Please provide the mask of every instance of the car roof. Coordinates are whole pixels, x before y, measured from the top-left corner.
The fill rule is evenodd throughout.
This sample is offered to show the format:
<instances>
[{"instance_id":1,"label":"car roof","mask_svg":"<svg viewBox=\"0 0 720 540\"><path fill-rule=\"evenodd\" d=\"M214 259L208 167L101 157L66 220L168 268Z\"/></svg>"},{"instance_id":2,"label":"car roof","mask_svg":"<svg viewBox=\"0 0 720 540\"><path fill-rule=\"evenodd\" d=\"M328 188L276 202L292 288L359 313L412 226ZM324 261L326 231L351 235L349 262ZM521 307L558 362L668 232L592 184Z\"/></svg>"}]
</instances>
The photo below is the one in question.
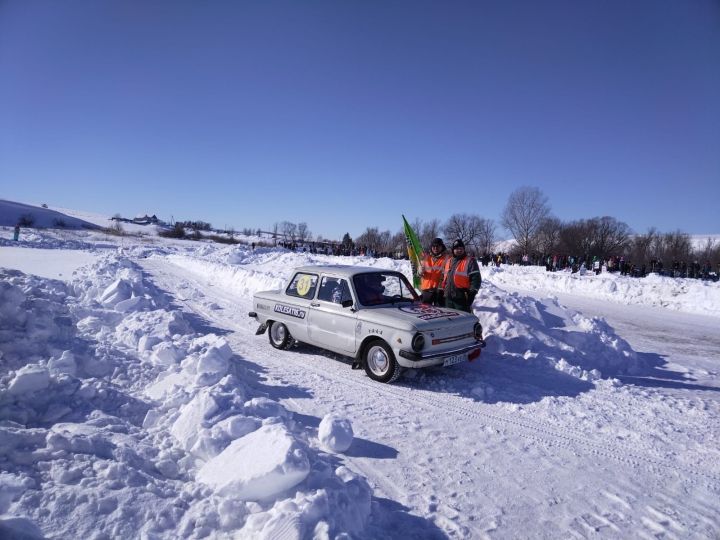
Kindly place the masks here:
<instances>
[{"instance_id":1,"label":"car roof","mask_svg":"<svg viewBox=\"0 0 720 540\"><path fill-rule=\"evenodd\" d=\"M380 268L365 266L335 265L309 265L295 268L295 272L301 272L321 274L330 274L342 277L349 278L360 273L375 272L396 272L395 270L391 270Z\"/></svg>"}]
</instances>

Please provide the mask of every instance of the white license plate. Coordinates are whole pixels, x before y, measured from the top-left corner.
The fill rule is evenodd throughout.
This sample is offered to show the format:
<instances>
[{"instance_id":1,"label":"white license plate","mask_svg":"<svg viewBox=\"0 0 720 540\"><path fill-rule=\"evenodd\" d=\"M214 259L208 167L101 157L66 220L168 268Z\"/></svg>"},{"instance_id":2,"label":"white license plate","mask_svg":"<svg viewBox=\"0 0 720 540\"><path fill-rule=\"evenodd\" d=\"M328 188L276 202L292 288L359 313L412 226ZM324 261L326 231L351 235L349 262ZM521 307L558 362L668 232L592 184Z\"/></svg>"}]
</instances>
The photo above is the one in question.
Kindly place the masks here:
<instances>
[{"instance_id":1,"label":"white license plate","mask_svg":"<svg viewBox=\"0 0 720 540\"><path fill-rule=\"evenodd\" d=\"M443 365L444 367L452 365L466 360L467 356L466 354L461 354L452 356L445 358L444 361Z\"/></svg>"}]
</instances>

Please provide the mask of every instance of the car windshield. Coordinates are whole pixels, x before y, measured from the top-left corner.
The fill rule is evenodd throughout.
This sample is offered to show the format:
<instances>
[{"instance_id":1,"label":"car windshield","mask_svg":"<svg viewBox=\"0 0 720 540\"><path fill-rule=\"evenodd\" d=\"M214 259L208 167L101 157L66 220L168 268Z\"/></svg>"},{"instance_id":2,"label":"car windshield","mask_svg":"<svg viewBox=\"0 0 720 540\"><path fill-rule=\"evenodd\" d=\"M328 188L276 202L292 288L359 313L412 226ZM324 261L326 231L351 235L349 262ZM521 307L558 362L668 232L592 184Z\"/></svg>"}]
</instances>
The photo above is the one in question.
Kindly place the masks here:
<instances>
[{"instance_id":1,"label":"car windshield","mask_svg":"<svg viewBox=\"0 0 720 540\"><path fill-rule=\"evenodd\" d=\"M389 305L401 302L413 302L419 299L417 294L403 274L397 272L385 271L380 271L376 272L371 272L355 275L353 281L360 303L366 306Z\"/></svg>"}]
</instances>

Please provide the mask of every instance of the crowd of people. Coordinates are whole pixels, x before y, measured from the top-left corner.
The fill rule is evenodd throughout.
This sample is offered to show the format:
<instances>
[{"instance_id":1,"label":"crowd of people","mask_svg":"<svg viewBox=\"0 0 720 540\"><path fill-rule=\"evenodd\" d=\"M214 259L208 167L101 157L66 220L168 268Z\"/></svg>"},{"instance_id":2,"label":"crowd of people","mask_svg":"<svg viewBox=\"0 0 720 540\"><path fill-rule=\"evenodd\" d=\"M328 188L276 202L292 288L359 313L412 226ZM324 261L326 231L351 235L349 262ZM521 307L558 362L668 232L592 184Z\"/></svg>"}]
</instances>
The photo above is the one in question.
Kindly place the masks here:
<instances>
[{"instance_id":1,"label":"crowd of people","mask_svg":"<svg viewBox=\"0 0 720 540\"><path fill-rule=\"evenodd\" d=\"M559 255L555 254L535 257L524 255L517 260L512 260L508 257L504 257L505 262L513 264L544 266L547 271L569 271L574 273L581 271L591 271L598 275L603 272L616 273L626 276L637 277L644 277L651 273L663 276L697 279L712 280L717 281L720 274L720 262L714 269L708 259L701 263L696 259L691 262L673 260L670 265L665 265L661 259L652 259L647 263L635 263L622 256L613 256L606 258L585 256Z\"/></svg>"},{"instance_id":2,"label":"crowd of people","mask_svg":"<svg viewBox=\"0 0 720 540\"><path fill-rule=\"evenodd\" d=\"M690 262L673 260L670 264L665 265L661 259L653 259L648 262L636 263L621 256L602 258L595 256L581 256L557 254L539 255L512 255L506 252L485 253L472 260L483 267L507 265L544 266L547 271L553 272L557 271L580 272L593 272L598 275L603 272L618 273L623 276L644 277L651 273L663 276L709 280L717 281L720 274L720 262L714 268L708 259L702 262L696 259ZM384 257L396 259L408 259L405 251L393 253L387 252L376 252L365 246L348 246L332 243L309 243L300 245L280 242L281 246L291 250L339 256L368 256L377 258ZM432 256L440 238L436 238L429 248L427 257ZM446 250L443 242L441 251L445 254Z\"/></svg>"},{"instance_id":3,"label":"crowd of people","mask_svg":"<svg viewBox=\"0 0 720 540\"><path fill-rule=\"evenodd\" d=\"M402 252L393 253L376 251L366 246L344 245L339 243L329 242L309 242L301 243L280 241L276 245L297 252L338 256L367 256L379 258L384 257L393 258L395 259L408 257Z\"/></svg>"}]
</instances>

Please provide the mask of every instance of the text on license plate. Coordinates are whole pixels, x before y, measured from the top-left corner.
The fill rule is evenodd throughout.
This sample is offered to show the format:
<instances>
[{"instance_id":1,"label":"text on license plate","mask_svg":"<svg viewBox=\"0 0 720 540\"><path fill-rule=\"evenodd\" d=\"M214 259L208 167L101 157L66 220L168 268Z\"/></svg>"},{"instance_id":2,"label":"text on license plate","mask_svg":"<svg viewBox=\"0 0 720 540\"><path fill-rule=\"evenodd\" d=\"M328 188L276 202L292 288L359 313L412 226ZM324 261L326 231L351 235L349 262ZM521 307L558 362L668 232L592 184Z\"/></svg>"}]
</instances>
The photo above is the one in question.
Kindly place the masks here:
<instances>
[{"instance_id":1,"label":"text on license plate","mask_svg":"<svg viewBox=\"0 0 720 540\"><path fill-rule=\"evenodd\" d=\"M450 356L445 358L443 364L444 367L452 365L466 360L468 355L464 354L459 354L457 355Z\"/></svg>"}]
</instances>

